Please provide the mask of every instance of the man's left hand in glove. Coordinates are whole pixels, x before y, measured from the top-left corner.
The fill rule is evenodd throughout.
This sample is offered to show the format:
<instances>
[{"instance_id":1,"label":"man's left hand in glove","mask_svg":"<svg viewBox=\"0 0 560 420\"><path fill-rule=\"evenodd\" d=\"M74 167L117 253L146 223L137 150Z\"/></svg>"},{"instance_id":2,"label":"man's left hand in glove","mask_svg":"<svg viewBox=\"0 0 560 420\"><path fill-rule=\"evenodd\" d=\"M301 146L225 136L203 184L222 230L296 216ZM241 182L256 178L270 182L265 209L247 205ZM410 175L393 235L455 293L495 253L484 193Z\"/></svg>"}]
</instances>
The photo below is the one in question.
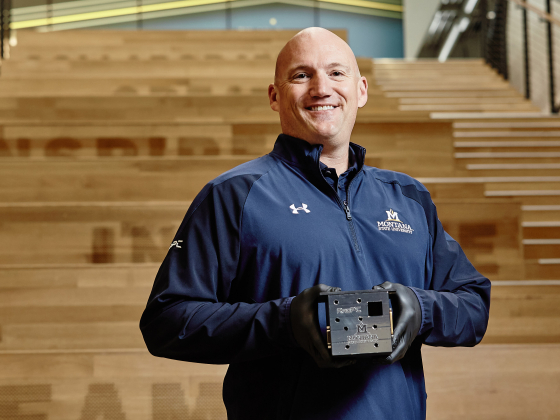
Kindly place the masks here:
<instances>
[{"instance_id":1,"label":"man's left hand in glove","mask_svg":"<svg viewBox=\"0 0 560 420\"><path fill-rule=\"evenodd\" d=\"M373 290L381 290L394 291L396 295L391 297L391 301L395 326L393 336L393 351L383 362L391 364L404 357L408 349L418 334L421 325L422 317L420 304L416 295L410 288L398 283L393 283L386 281L380 285L374 286Z\"/></svg>"}]
</instances>

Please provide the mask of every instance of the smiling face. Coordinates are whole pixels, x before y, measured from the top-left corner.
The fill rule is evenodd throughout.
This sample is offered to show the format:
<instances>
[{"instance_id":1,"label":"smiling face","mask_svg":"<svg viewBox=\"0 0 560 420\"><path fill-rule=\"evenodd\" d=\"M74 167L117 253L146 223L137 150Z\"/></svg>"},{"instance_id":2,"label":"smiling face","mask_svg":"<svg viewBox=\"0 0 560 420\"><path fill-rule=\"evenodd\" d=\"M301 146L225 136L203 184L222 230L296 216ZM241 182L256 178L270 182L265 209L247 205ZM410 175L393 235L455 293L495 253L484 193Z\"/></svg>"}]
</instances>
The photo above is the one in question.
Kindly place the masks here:
<instances>
[{"instance_id":1,"label":"smiling face","mask_svg":"<svg viewBox=\"0 0 560 420\"><path fill-rule=\"evenodd\" d=\"M271 108L279 113L283 133L314 143L336 146L348 144L355 121L358 108L364 106L367 101L367 80L360 76L356 60L349 46L341 39L331 32L321 28L308 28L291 39L279 54L276 68L275 83L270 85L268 90Z\"/></svg>"}]
</instances>

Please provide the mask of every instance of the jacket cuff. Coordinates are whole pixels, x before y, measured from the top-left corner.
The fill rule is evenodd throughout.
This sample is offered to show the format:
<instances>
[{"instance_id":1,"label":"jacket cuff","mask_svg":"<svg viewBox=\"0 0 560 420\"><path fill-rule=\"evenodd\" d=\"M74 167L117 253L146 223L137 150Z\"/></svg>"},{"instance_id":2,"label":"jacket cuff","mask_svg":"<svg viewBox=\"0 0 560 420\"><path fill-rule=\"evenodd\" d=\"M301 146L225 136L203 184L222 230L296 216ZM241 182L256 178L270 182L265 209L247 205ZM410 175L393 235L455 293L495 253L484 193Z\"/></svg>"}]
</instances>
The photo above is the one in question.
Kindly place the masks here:
<instances>
[{"instance_id":1,"label":"jacket cuff","mask_svg":"<svg viewBox=\"0 0 560 420\"><path fill-rule=\"evenodd\" d=\"M293 333L291 323L290 313L291 309L291 303L295 296L284 299L281 310L281 325L282 333L281 335L282 339L282 343L290 347L300 347L296 340Z\"/></svg>"},{"instance_id":2,"label":"jacket cuff","mask_svg":"<svg viewBox=\"0 0 560 420\"><path fill-rule=\"evenodd\" d=\"M424 294L425 290L414 287L406 286L414 292L419 302L421 311L421 324L417 335L420 335L424 333L426 328L429 323L427 311L428 306L425 301L425 297Z\"/></svg>"}]
</instances>

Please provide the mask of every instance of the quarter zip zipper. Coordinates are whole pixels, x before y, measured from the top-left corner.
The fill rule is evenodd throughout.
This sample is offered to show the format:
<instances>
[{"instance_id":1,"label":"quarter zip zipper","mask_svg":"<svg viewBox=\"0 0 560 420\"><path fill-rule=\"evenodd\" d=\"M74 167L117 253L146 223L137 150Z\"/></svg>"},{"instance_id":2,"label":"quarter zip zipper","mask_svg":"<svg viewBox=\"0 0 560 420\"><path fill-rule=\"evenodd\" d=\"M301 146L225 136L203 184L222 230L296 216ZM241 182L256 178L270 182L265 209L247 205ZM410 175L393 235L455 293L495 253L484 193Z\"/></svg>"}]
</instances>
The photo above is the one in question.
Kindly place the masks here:
<instances>
[{"instance_id":1,"label":"quarter zip zipper","mask_svg":"<svg viewBox=\"0 0 560 420\"><path fill-rule=\"evenodd\" d=\"M355 228L351 214L349 204L349 194L352 183L359 174L361 170L356 173L356 174L350 182L346 191L346 199L343 203L346 216L349 225L349 229L351 234L355 250L358 252L360 251L359 243L358 242L356 233Z\"/></svg>"},{"instance_id":2,"label":"quarter zip zipper","mask_svg":"<svg viewBox=\"0 0 560 420\"><path fill-rule=\"evenodd\" d=\"M352 218L349 206L348 205L347 201L343 201L344 210L346 214L346 218L348 221L352 221ZM348 199L348 195L347 193L347 197Z\"/></svg>"},{"instance_id":3,"label":"quarter zip zipper","mask_svg":"<svg viewBox=\"0 0 560 420\"><path fill-rule=\"evenodd\" d=\"M350 209L349 204L349 194L351 186L354 181L359 174L363 170L360 168L356 174L352 179L348 185L348 187L346 190L346 200L342 201L339 196L337 192L334 188L329 185L330 189L332 190L337 201L344 211L348 223L348 227L350 232L355 250L359 253L360 249ZM320 169L320 164L319 166L319 171L324 181L328 184Z\"/></svg>"}]
</instances>

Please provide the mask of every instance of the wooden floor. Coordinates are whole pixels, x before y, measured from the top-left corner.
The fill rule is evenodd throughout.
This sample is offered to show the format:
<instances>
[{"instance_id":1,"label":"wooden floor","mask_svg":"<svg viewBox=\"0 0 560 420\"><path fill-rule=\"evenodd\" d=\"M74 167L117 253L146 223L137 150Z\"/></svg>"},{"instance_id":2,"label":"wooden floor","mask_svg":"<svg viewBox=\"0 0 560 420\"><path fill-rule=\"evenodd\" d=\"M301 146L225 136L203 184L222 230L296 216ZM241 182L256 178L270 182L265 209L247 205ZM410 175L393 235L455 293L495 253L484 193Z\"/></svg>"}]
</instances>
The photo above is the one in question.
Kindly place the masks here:
<instances>
[{"instance_id":1,"label":"wooden floor","mask_svg":"<svg viewBox=\"0 0 560 420\"><path fill-rule=\"evenodd\" d=\"M273 76L276 53L296 31L184 32L85 31L44 33L18 31L18 45L3 64L0 84L0 362L0 419L151 419L226 419L220 384L227 367L176 362L152 357L147 351L137 326L157 269L192 199L207 181L241 163L270 151L280 130L278 116L269 107L265 91ZM560 363L560 119L544 115L480 60L422 61L358 59L360 71L370 81L368 106L360 110L351 140L367 148L366 164L407 173L428 186L445 229L459 242L476 267L493 281L491 314L487 335L477 348L423 348L429 419L559 419Z\"/></svg>"}]
</instances>

